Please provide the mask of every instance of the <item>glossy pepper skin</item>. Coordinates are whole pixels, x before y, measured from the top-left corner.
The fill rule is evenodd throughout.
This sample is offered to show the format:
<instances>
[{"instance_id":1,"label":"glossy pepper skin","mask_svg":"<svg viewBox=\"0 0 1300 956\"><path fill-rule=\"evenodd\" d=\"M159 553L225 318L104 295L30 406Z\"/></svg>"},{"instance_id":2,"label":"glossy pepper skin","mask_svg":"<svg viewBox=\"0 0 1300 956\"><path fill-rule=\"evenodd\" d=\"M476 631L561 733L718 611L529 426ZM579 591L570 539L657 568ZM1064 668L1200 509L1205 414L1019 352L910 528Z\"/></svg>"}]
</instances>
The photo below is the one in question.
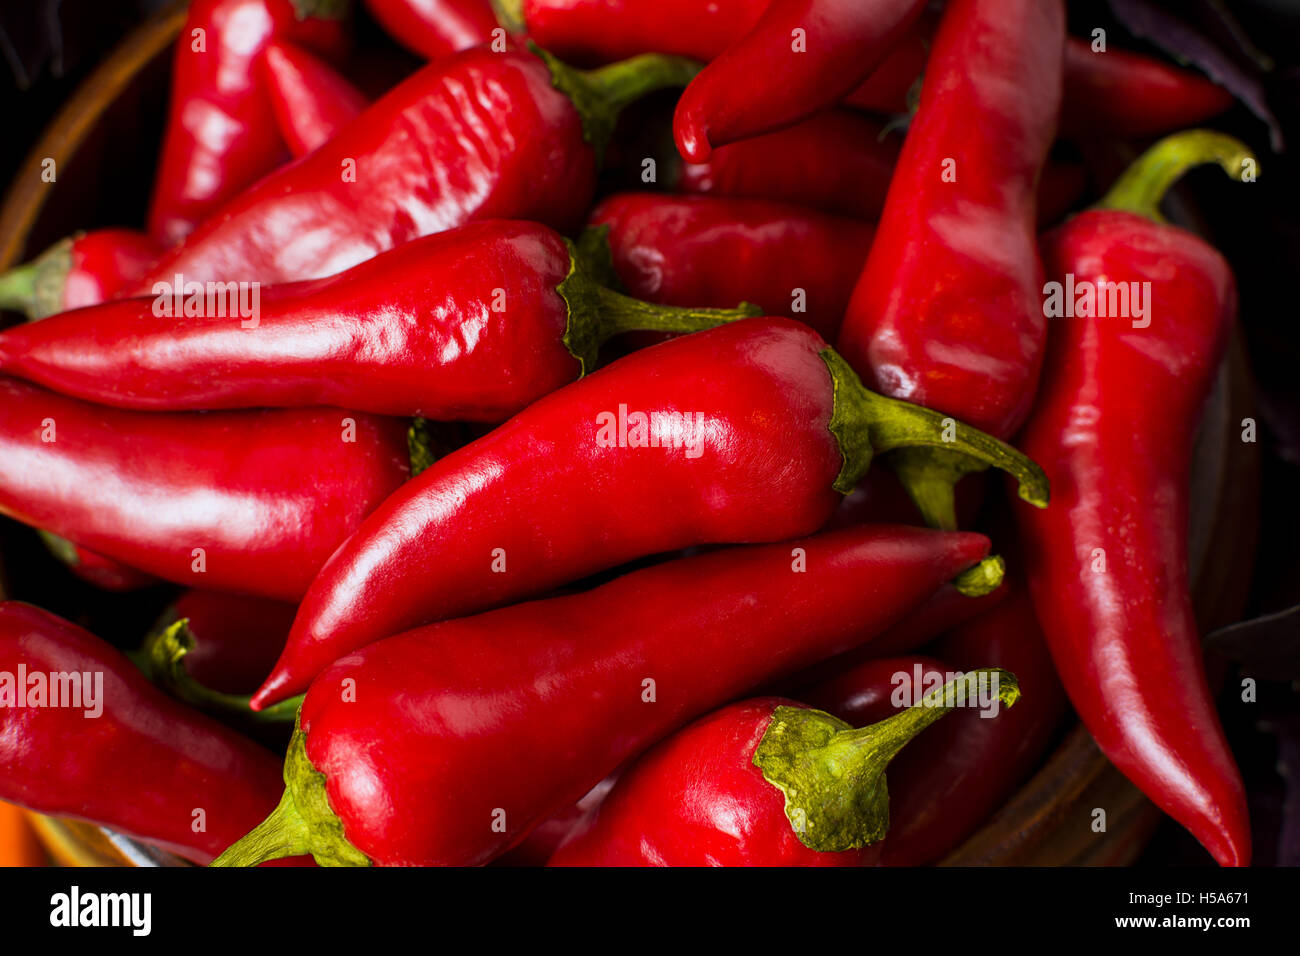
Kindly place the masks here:
<instances>
[{"instance_id":1,"label":"glossy pepper skin","mask_svg":"<svg viewBox=\"0 0 1300 956\"><path fill-rule=\"evenodd\" d=\"M310 154L270 175L229 203L161 262L136 289L148 295L157 281L239 281L277 283L329 276L405 242L481 219L510 218L534 220L564 231L578 227L590 204L599 154L621 104L653 89L684 82L696 69L684 61L657 57L620 64L583 74L530 52L475 48L426 66L378 100L340 134ZM584 101L581 114L570 95Z\"/></svg>"},{"instance_id":2,"label":"glossy pepper skin","mask_svg":"<svg viewBox=\"0 0 1300 956\"><path fill-rule=\"evenodd\" d=\"M1038 180L1053 138L1059 100L1065 11L1060 0L955 0L946 7L928 66L919 108L909 128L873 247L837 339L837 347L872 389L953 415L1001 438L1012 434L1028 413L1034 397L1047 332L1041 297L1042 274L1035 238L1035 198ZM942 453L923 451L901 458L895 466L929 523L954 527L951 487L965 468Z\"/></svg>"},{"instance_id":3,"label":"glossy pepper skin","mask_svg":"<svg viewBox=\"0 0 1300 956\"><path fill-rule=\"evenodd\" d=\"M681 192L730 197L778 200L811 206L833 214L875 221L881 212L899 150L897 135L883 137L882 124L848 110L830 110L783 129L757 136L713 150L705 163L681 163L669 181L669 188Z\"/></svg>"},{"instance_id":4,"label":"glossy pepper skin","mask_svg":"<svg viewBox=\"0 0 1300 956\"><path fill-rule=\"evenodd\" d=\"M1066 699L1024 583L1016 580L1007 585L1011 593L992 610L958 627L927 648L952 671L966 671L985 665L1000 667L1016 674L1022 696L1013 711L988 720L976 710L956 713L904 751L891 766L891 827L879 862L887 866L916 866L932 863L950 852L992 815L1038 765L1066 712ZM879 683L880 669L868 663L835 678L805 695L809 703L853 724L874 718L872 703L882 693L893 694L903 683L898 673L915 674L899 669L891 676L889 689L869 690ZM926 687L917 688L914 679L909 682L917 694ZM937 679L923 669L923 680Z\"/></svg>"},{"instance_id":5,"label":"glossy pepper skin","mask_svg":"<svg viewBox=\"0 0 1300 956\"><path fill-rule=\"evenodd\" d=\"M1159 135L1197 124L1227 110L1233 103L1232 93L1201 75L1137 53L1112 48L1096 53L1086 41L1072 38L1067 42L1065 56L1066 79L1061 118L1062 135L1080 140L1099 136L1111 138L1139 138Z\"/></svg>"},{"instance_id":6,"label":"glossy pepper skin","mask_svg":"<svg viewBox=\"0 0 1300 956\"><path fill-rule=\"evenodd\" d=\"M869 466L872 450L942 441L940 418L929 411L869 394L814 330L787 319L746 319L640 350L537 402L486 436L446 456L390 497L330 560L304 598L283 658L251 703L257 709L304 689L314 675L343 654L409 627L519 599L640 557L707 543L742 543L784 540L811 533L826 524L841 489L850 490ZM1018 470L1027 500L1045 502L1046 492L1033 465L1004 446L963 428L953 447Z\"/></svg>"},{"instance_id":7,"label":"glossy pepper skin","mask_svg":"<svg viewBox=\"0 0 1300 956\"><path fill-rule=\"evenodd\" d=\"M901 616L943 582L984 558L989 542L979 535L876 525L805 539L679 559L631 573L588 592L511 606L410 631L343 656L316 679L304 700L286 768L287 798L274 817L219 862L239 865L309 849L319 862L464 865L484 863L505 851L551 815L572 803L629 758L683 723L784 672L844 649ZM295 809L311 822L340 820L343 840L301 840L283 826ZM519 773L523 765L545 767L545 772ZM808 570L797 571L800 548Z\"/></svg>"},{"instance_id":8,"label":"glossy pepper skin","mask_svg":"<svg viewBox=\"0 0 1300 956\"><path fill-rule=\"evenodd\" d=\"M488 0L364 0L365 7L392 37L411 50L431 60L488 42L498 25Z\"/></svg>"},{"instance_id":9,"label":"glossy pepper skin","mask_svg":"<svg viewBox=\"0 0 1300 956\"><path fill-rule=\"evenodd\" d=\"M0 275L0 308L22 312L31 321L65 311L99 303L113 297L124 288L142 278L163 250L145 234L126 229L108 228L78 233L55 244L32 261Z\"/></svg>"},{"instance_id":10,"label":"glossy pepper skin","mask_svg":"<svg viewBox=\"0 0 1300 956\"><path fill-rule=\"evenodd\" d=\"M577 826L549 863L560 866L859 866L874 863L880 854L880 840L892 826L885 767L923 729L947 713L940 696L861 729L795 701L776 697L757 698L733 704L701 719L656 746L623 773L605 800ZM1013 704L1018 695L1013 675L999 674L999 703Z\"/></svg>"},{"instance_id":11,"label":"glossy pepper skin","mask_svg":"<svg viewBox=\"0 0 1300 956\"><path fill-rule=\"evenodd\" d=\"M744 299L755 303L767 314L792 314L828 338L834 337L874 236L873 224L833 216L786 203L759 200L701 197L668 197L655 193L622 193L607 198L593 210L588 224L607 227L614 269L623 288L636 298L673 305L730 306Z\"/></svg>"},{"instance_id":12,"label":"glossy pepper skin","mask_svg":"<svg viewBox=\"0 0 1300 956\"><path fill-rule=\"evenodd\" d=\"M155 630L155 634L178 620L184 620L195 644L184 657L184 666L190 677L207 688L226 694L246 694L251 692L270 671L288 635L296 609L294 604L264 598L205 590L191 589L184 592L164 613Z\"/></svg>"},{"instance_id":13,"label":"glossy pepper skin","mask_svg":"<svg viewBox=\"0 0 1300 956\"><path fill-rule=\"evenodd\" d=\"M0 514L52 532L136 569L182 584L296 600L337 545L358 527L361 518L401 484L410 470L404 423L335 409L160 415L122 411L83 403L14 380L0 379Z\"/></svg>"},{"instance_id":14,"label":"glossy pepper skin","mask_svg":"<svg viewBox=\"0 0 1300 956\"><path fill-rule=\"evenodd\" d=\"M925 0L772 0L753 28L716 58L688 85L677 105L674 117L674 136L681 154L689 163L706 161L712 148L789 125L835 104L870 75L923 11Z\"/></svg>"},{"instance_id":15,"label":"glossy pepper skin","mask_svg":"<svg viewBox=\"0 0 1300 956\"><path fill-rule=\"evenodd\" d=\"M170 109L149 212L149 234L164 247L177 243L222 205L280 164L286 156L283 144L274 134L275 124L271 106L258 69L259 54L272 39L288 39L328 54L340 54L347 44L342 18L347 5L333 0L193 0L177 45L173 66Z\"/></svg>"},{"instance_id":16,"label":"glossy pepper skin","mask_svg":"<svg viewBox=\"0 0 1300 956\"><path fill-rule=\"evenodd\" d=\"M713 59L755 25L769 0L718 0L704 4L693 0L589 0L500 0L494 3L501 21L516 33L526 32L536 43L562 57L581 63L603 63L648 52L671 53L705 61Z\"/></svg>"},{"instance_id":17,"label":"glossy pepper skin","mask_svg":"<svg viewBox=\"0 0 1300 956\"><path fill-rule=\"evenodd\" d=\"M1189 830L1223 866L1248 864L1250 837L1244 788L1213 706L1188 589L1187 560L1188 481L1193 438L1237 310L1235 284L1230 268L1216 250L1188 232L1162 223L1156 207L1166 188L1189 166L1215 161L1236 178L1253 168L1254 159L1241 143L1219 134L1195 131L1164 139L1132 166L1097 208L1077 216L1043 239L1044 260L1054 281L1149 283L1145 316L1063 317L1054 320L1043 393L1022 437L1048 470L1056 497L1049 515L1019 522L1035 607L1071 701L1106 756L1160 807Z\"/></svg>"},{"instance_id":18,"label":"glossy pepper skin","mask_svg":"<svg viewBox=\"0 0 1300 956\"><path fill-rule=\"evenodd\" d=\"M30 683L18 691L30 694L32 674L71 673L90 674L90 687L102 676L102 696L91 712L103 706L99 716L86 716L87 707L17 706L12 683L0 690L0 798L41 813L73 817L105 825L204 864L274 807L282 787L279 761L271 752L169 698L150 684L121 652L78 627L31 605L11 601L0 603L0 670L16 676L23 667ZM204 811L204 827L196 832L196 809Z\"/></svg>"},{"instance_id":19,"label":"glossy pepper skin","mask_svg":"<svg viewBox=\"0 0 1300 956\"><path fill-rule=\"evenodd\" d=\"M265 47L261 59L261 68L277 127L293 157L300 157L316 149L362 112L368 105L367 98L331 66L302 48L288 42L272 42Z\"/></svg>"},{"instance_id":20,"label":"glossy pepper skin","mask_svg":"<svg viewBox=\"0 0 1300 956\"><path fill-rule=\"evenodd\" d=\"M46 385L68 395L123 408L167 411L327 405L389 415L498 423L594 366L597 348L611 334L636 328L692 331L753 312L650 307L598 287L592 276L601 271L555 231L536 223L492 220L413 240L332 277L261 289L257 309L201 309L202 315L177 317L168 287L159 288L169 307L160 315L156 298L123 299L0 332L0 370Z\"/></svg>"}]
</instances>

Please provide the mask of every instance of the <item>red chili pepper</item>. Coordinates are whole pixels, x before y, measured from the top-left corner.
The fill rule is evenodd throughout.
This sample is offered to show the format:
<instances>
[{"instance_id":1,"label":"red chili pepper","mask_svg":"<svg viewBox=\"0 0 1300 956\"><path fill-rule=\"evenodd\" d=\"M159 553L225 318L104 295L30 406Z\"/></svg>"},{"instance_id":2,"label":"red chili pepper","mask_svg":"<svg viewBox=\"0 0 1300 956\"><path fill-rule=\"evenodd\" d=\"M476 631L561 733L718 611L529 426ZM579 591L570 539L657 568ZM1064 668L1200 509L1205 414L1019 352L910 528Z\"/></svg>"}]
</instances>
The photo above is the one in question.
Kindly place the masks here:
<instances>
[{"instance_id":1,"label":"red chili pepper","mask_svg":"<svg viewBox=\"0 0 1300 956\"><path fill-rule=\"evenodd\" d=\"M1237 305L1231 268L1216 251L1197 237L1163 223L1156 207L1171 182L1192 166L1213 161L1233 177L1243 177L1256 160L1241 143L1217 133L1194 131L1169 137L1151 149L1124 175L1095 210L1078 215L1043 240L1044 258L1056 287L1045 287L1049 315L1067 300L1071 309L1054 322L1042 394L1024 433L1025 446L1041 457L1059 499L1044 517L1020 521L1035 606L1071 701L1106 756L1160 807L1190 830L1222 865L1246 865L1251 853L1245 791L1216 714L1207 680L1188 588L1186 539L1190 458L1195 429L1221 360Z\"/></svg>"},{"instance_id":2,"label":"red chili pepper","mask_svg":"<svg viewBox=\"0 0 1300 956\"><path fill-rule=\"evenodd\" d=\"M591 213L590 225L607 227L614 270L623 287L636 298L673 305L728 306L744 299L755 302L767 314L789 314L806 322L828 339L835 335L874 235L874 225L829 215L793 205L762 200L700 197L668 197L654 193L624 193L607 198Z\"/></svg>"},{"instance_id":3,"label":"red chili pepper","mask_svg":"<svg viewBox=\"0 0 1300 956\"><path fill-rule=\"evenodd\" d=\"M52 532L133 567L182 584L296 600L337 545L358 527L361 518L401 484L409 471L404 423L335 409L158 415L96 407L8 379L0 379L0 514Z\"/></svg>"},{"instance_id":4,"label":"red chili pepper","mask_svg":"<svg viewBox=\"0 0 1300 956\"><path fill-rule=\"evenodd\" d=\"M163 291L159 297L120 300L0 332L0 369L80 398L126 408L168 411L326 405L401 416L417 415L432 419L500 422L593 367L600 344L613 334L635 329L694 331L757 311L750 305L738 310L681 309L648 305L599 287L593 279L603 271L594 248L584 253L548 227L533 223L493 220L414 240L329 278L262 289L257 298L209 305L196 283L192 310Z\"/></svg>"},{"instance_id":5,"label":"red chili pepper","mask_svg":"<svg viewBox=\"0 0 1300 956\"><path fill-rule=\"evenodd\" d=\"M138 294L153 294L155 282L192 281L285 282L332 275L410 240L484 218L533 219L564 231L579 226L591 203L597 164L621 106L650 91L686 82L697 67L679 59L652 55L588 72L572 70L545 54L477 48L425 67L371 106L339 135L307 156L269 176L229 204L161 262L138 288Z\"/></svg>"},{"instance_id":6,"label":"red chili pepper","mask_svg":"<svg viewBox=\"0 0 1300 956\"><path fill-rule=\"evenodd\" d=\"M21 312L32 320L104 301L113 297L124 287L141 279L161 254L161 250L147 235L126 229L102 229L78 233L53 245L34 260L0 275L0 308Z\"/></svg>"},{"instance_id":7,"label":"red chili pepper","mask_svg":"<svg viewBox=\"0 0 1300 956\"><path fill-rule=\"evenodd\" d=\"M812 688L805 688L798 696L808 700L811 706L822 708L840 719L860 726L884 720L908 708L910 695L915 688L922 696L928 687L944 686L953 667L935 658L917 654L863 659L852 667L844 668ZM900 689L906 687L908 696L900 695ZM847 653L824 663L845 658Z\"/></svg>"},{"instance_id":8,"label":"red chili pepper","mask_svg":"<svg viewBox=\"0 0 1300 956\"><path fill-rule=\"evenodd\" d=\"M287 795L273 816L217 862L245 864L308 850L321 862L400 864L479 864L498 856L556 811L572 803L631 756L681 725L764 682L868 638L987 553L988 541L980 535L936 532L898 526L876 526L759 547L715 552L638 570L586 593L515 605L414 630L340 658L314 681L304 700L286 764ZM518 773L524 759L546 769L544 773Z\"/></svg>"},{"instance_id":9,"label":"red chili pepper","mask_svg":"<svg viewBox=\"0 0 1300 956\"><path fill-rule=\"evenodd\" d=\"M429 59L436 59L490 41L498 25L489 0L365 0L366 8L388 33L409 49Z\"/></svg>"},{"instance_id":10,"label":"red chili pepper","mask_svg":"<svg viewBox=\"0 0 1300 956\"><path fill-rule=\"evenodd\" d=\"M1076 139L1100 136L1111 138L1144 138L1197 124L1227 110L1233 104L1233 94L1204 77L1144 55L1117 49L1094 52L1088 42L1073 38L1067 43L1065 59L1066 79L1061 118L1062 134Z\"/></svg>"},{"instance_id":11,"label":"red chili pepper","mask_svg":"<svg viewBox=\"0 0 1300 956\"><path fill-rule=\"evenodd\" d=\"M733 197L768 199L800 203L840 215L875 220L880 214L899 151L897 136L884 137L884 128L875 121L846 110L830 110L789 127L718 148L702 163L683 163L667 177L669 188L684 192Z\"/></svg>"},{"instance_id":12,"label":"red chili pepper","mask_svg":"<svg viewBox=\"0 0 1300 956\"><path fill-rule=\"evenodd\" d=\"M840 357L810 327L787 319L745 319L644 349L540 400L488 435L448 455L390 497L327 564L304 599L284 654L274 673L252 698L255 710L305 688L312 677L343 654L411 626L479 610L545 590L642 556L665 553L698 544L786 540L811 533L826 523L840 494L852 489L870 465L872 454L908 445L942 444L1014 472L1028 501L1044 506L1048 494L1035 465L1008 447L960 425L946 444L939 414L867 392ZM968 588L981 593L995 586L980 568Z\"/></svg>"},{"instance_id":13,"label":"red chili pepper","mask_svg":"<svg viewBox=\"0 0 1300 956\"><path fill-rule=\"evenodd\" d=\"M183 593L165 612L146 644L172 624L184 620L194 643L184 657L184 669L193 680L215 691L233 695L250 693L271 670L288 635L296 609L293 604L245 595L192 589Z\"/></svg>"},{"instance_id":14,"label":"red chili pepper","mask_svg":"<svg viewBox=\"0 0 1300 956\"><path fill-rule=\"evenodd\" d=\"M1024 585L1011 584L1011 594L994 609L957 628L929 649L942 661L962 672L986 664L1012 671L1017 676L1022 697L1014 712L989 721L976 712L957 714L901 755L892 767L890 777L891 825L880 862L889 866L914 866L933 862L952 850L998 809L1040 761L1066 711L1066 700ZM882 683L883 669L870 663L844 673L803 696L809 703L855 725L878 717L875 709L881 695L905 702L922 693L952 677L951 671L940 680L923 668L919 671L899 668Z\"/></svg>"},{"instance_id":15,"label":"red chili pepper","mask_svg":"<svg viewBox=\"0 0 1300 956\"><path fill-rule=\"evenodd\" d=\"M537 867L544 866L564 840L582 820L588 812L603 800L617 780L617 770L599 783L580 800L552 815L527 834L522 841L493 861L495 866L526 867Z\"/></svg>"},{"instance_id":16,"label":"red chili pepper","mask_svg":"<svg viewBox=\"0 0 1300 956\"><path fill-rule=\"evenodd\" d=\"M770 0L711 0L705 4L694 0L502 0L492 0L500 22L514 33L527 33L536 43L565 59L581 63L602 63L650 52L669 53L706 61L715 58L756 23Z\"/></svg>"},{"instance_id":17,"label":"red chili pepper","mask_svg":"<svg viewBox=\"0 0 1300 956\"><path fill-rule=\"evenodd\" d=\"M270 102L256 67L261 52L272 39L286 39L329 54L341 53L347 42L340 16L346 5L335 0L193 0L177 44L172 76L171 104L149 214L149 234L162 245L170 246L180 241L224 203L279 165L285 157L284 146L272 132L275 128Z\"/></svg>"},{"instance_id":18,"label":"red chili pepper","mask_svg":"<svg viewBox=\"0 0 1300 956\"><path fill-rule=\"evenodd\" d=\"M90 820L205 864L274 807L282 787L279 763L272 753L172 700L153 687L120 652L80 628L35 607L11 601L0 603L0 764L0 797L41 813Z\"/></svg>"},{"instance_id":19,"label":"red chili pepper","mask_svg":"<svg viewBox=\"0 0 1300 956\"><path fill-rule=\"evenodd\" d=\"M39 530L38 533L47 549L57 558L77 577L101 589L116 592L130 592L153 586L160 583L159 579L78 545L66 539L45 530Z\"/></svg>"},{"instance_id":20,"label":"red chili pepper","mask_svg":"<svg viewBox=\"0 0 1300 956\"><path fill-rule=\"evenodd\" d=\"M870 75L920 15L925 0L773 0L752 29L713 61L685 88L674 115L674 135L681 155L690 162L705 162L712 148L789 125L835 104Z\"/></svg>"},{"instance_id":21,"label":"red chili pepper","mask_svg":"<svg viewBox=\"0 0 1300 956\"><path fill-rule=\"evenodd\" d=\"M881 838L891 829L891 797L886 782L886 767L920 732L955 706L954 698L945 702L944 687L896 716L860 729L801 703L778 697L756 698L732 704L701 719L656 746L622 774L608 796L565 841L549 865L564 866L861 866L879 858ZM975 680L998 681L998 703L1012 706L1018 695L1015 678L1006 672L982 671Z\"/></svg>"},{"instance_id":22,"label":"red chili pepper","mask_svg":"<svg viewBox=\"0 0 1300 956\"><path fill-rule=\"evenodd\" d=\"M309 153L333 137L341 128L361 114L368 105L367 98L331 66L303 49L290 43L272 42L263 51L261 61L265 82L278 130L295 159Z\"/></svg>"},{"instance_id":23,"label":"red chili pepper","mask_svg":"<svg viewBox=\"0 0 1300 956\"><path fill-rule=\"evenodd\" d=\"M929 55L938 19L927 12L922 14L895 44L888 54L860 86L844 97L842 103L847 106L880 114L899 115L912 113Z\"/></svg>"},{"instance_id":24,"label":"red chili pepper","mask_svg":"<svg viewBox=\"0 0 1300 956\"><path fill-rule=\"evenodd\" d=\"M972 422L1000 438L1011 435L1029 412L1038 377L1046 331L1040 298L1042 272L1035 241L1035 191L1051 143L1059 104L1064 17L1061 0L953 0L945 9L917 111L906 138L873 247L841 329L837 347L873 388ZM895 457L894 466L928 522L936 526L955 528L951 487L972 465L955 461L942 449L923 449Z\"/></svg>"}]
</instances>

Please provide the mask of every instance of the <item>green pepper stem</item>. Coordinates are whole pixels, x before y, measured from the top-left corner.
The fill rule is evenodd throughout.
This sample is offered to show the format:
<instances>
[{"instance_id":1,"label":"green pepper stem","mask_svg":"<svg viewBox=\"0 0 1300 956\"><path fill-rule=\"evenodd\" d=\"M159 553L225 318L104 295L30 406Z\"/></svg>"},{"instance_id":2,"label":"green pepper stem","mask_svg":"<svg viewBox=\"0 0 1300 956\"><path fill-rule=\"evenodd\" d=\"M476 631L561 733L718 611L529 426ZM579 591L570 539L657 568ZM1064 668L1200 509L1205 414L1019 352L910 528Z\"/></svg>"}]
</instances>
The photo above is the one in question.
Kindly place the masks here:
<instances>
[{"instance_id":1,"label":"green pepper stem","mask_svg":"<svg viewBox=\"0 0 1300 956\"><path fill-rule=\"evenodd\" d=\"M371 861L346 839L342 822L329 805L324 777L311 763L306 754L306 734L296 720L295 727L286 755L284 768L285 792L279 804L266 819L209 864L215 867L254 866L271 859L310 853L320 866L369 866Z\"/></svg>"},{"instance_id":2,"label":"green pepper stem","mask_svg":"<svg viewBox=\"0 0 1300 956\"><path fill-rule=\"evenodd\" d=\"M32 318L35 310L37 274L39 269L39 260L20 265L0 275L0 308L23 313L28 319Z\"/></svg>"},{"instance_id":3,"label":"green pepper stem","mask_svg":"<svg viewBox=\"0 0 1300 956\"><path fill-rule=\"evenodd\" d=\"M253 867L269 860L310 853L309 829L297 810L290 790L286 789L279 803L269 816L238 841L229 847L208 865L212 867Z\"/></svg>"},{"instance_id":4,"label":"green pepper stem","mask_svg":"<svg viewBox=\"0 0 1300 956\"><path fill-rule=\"evenodd\" d=\"M827 348L820 353L830 372L834 390L832 419L829 426L839 445L844 463L833 487L849 495L869 469L875 455L911 449L945 453L967 459L961 468L969 472L993 466L1017 478L1019 497L1038 507L1047 507L1050 485L1040 466L1005 443L939 412L867 390L851 367L833 349ZM939 520L954 524L956 519L944 514Z\"/></svg>"},{"instance_id":5,"label":"green pepper stem","mask_svg":"<svg viewBox=\"0 0 1300 956\"><path fill-rule=\"evenodd\" d=\"M1246 170L1258 171L1258 162L1252 151L1237 139L1211 130L1198 129L1176 133L1157 142L1132 163L1094 208L1125 211L1144 216L1156 222L1164 222L1159 206L1169 189L1189 170L1201 165L1218 164L1228 176L1240 181L1247 181Z\"/></svg>"},{"instance_id":6,"label":"green pepper stem","mask_svg":"<svg viewBox=\"0 0 1300 956\"><path fill-rule=\"evenodd\" d=\"M885 838L889 824L889 802L885 771L890 761L923 730L959 705L996 706L979 692L992 686L999 705L1013 706L1020 694L1015 676L1005 670L985 668L967 672L926 694L919 702L892 717L857 730L829 714L806 708L777 706L751 761L769 782L785 795L785 813L798 839L812 850L835 852L864 847Z\"/></svg>"},{"instance_id":7,"label":"green pepper stem","mask_svg":"<svg viewBox=\"0 0 1300 956\"><path fill-rule=\"evenodd\" d=\"M498 23L510 33L516 35L521 35L525 33L527 28L523 12L523 0L491 0L491 6Z\"/></svg>"},{"instance_id":8,"label":"green pepper stem","mask_svg":"<svg viewBox=\"0 0 1300 956\"><path fill-rule=\"evenodd\" d=\"M350 0L291 0L291 4L294 10L296 19L300 21L313 17L322 19L337 20L341 19L347 14L350 4Z\"/></svg>"},{"instance_id":9,"label":"green pepper stem","mask_svg":"<svg viewBox=\"0 0 1300 956\"><path fill-rule=\"evenodd\" d=\"M968 597L979 597L991 593L1001 586L1005 577L1006 564L1004 559L997 555L993 555L984 559L978 564L959 575L952 582L955 588L962 594Z\"/></svg>"},{"instance_id":10,"label":"green pepper stem","mask_svg":"<svg viewBox=\"0 0 1300 956\"><path fill-rule=\"evenodd\" d=\"M235 717L244 722L255 725L282 724L293 721L303 696L291 698L260 711L253 711L249 705L251 696L230 694L216 691L195 680L184 667L184 657L195 647L195 638L188 628L188 620L183 618L155 630L147 639L137 655L137 661L150 679L176 698L202 710Z\"/></svg>"},{"instance_id":11,"label":"green pepper stem","mask_svg":"<svg viewBox=\"0 0 1300 956\"><path fill-rule=\"evenodd\" d=\"M556 289L568 306L568 319L562 342L580 364L580 374L585 375L594 369L600 347L613 336L630 331L647 331L686 333L705 330L739 319L761 315L762 311L758 306L743 302L736 309L688 308L652 304L618 293L599 284L588 274L596 254L592 248L580 249L566 239L571 255L570 272Z\"/></svg>"},{"instance_id":12,"label":"green pepper stem","mask_svg":"<svg viewBox=\"0 0 1300 956\"><path fill-rule=\"evenodd\" d=\"M654 53L643 54L591 70L580 70L567 65L529 40L528 48L545 62L551 74L553 86L570 99L582 120L584 138L594 149L598 165L602 163L606 147L612 135L621 110L641 97L663 89L686 86L702 68L701 64L683 57Z\"/></svg>"},{"instance_id":13,"label":"green pepper stem","mask_svg":"<svg viewBox=\"0 0 1300 956\"><path fill-rule=\"evenodd\" d=\"M416 477L437 461L436 440L432 425L427 419L415 417L408 428L407 439L411 478Z\"/></svg>"}]
</instances>

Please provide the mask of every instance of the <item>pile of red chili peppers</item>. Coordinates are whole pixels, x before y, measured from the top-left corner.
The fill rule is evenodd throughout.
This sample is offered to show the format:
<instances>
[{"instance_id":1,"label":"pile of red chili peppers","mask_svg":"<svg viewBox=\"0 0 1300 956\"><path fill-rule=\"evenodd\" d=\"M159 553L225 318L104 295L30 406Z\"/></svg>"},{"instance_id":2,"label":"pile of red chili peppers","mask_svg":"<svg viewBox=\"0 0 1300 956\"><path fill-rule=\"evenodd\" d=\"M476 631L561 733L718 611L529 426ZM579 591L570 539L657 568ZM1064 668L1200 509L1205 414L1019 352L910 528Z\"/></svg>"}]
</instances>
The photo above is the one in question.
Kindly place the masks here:
<instances>
[{"instance_id":1,"label":"pile of red chili peppers","mask_svg":"<svg viewBox=\"0 0 1300 956\"><path fill-rule=\"evenodd\" d=\"M125 653L76 624L19 601L0 602L0 801L103 825L203 864L252 865L283 858L326 865L917 865L940 861L989 820L1061 739L1070 705L1114 765L1224 865L1247 865L1252 851L1242 783L1219 722L1190 603L1187 535L1191 446L1235 321L1233 273L1210 244L1161 217L1160 200L1186 169L1209 163L1248 183L1258 172L1246 146L1198 125L1232 105L1228 93L1193 71L1067 35L1063 0L496 0L194 0L173 56L171 102L145 225L77 233L0 279L0 515L33 529L69 570L123 602L164 594L157 627ZM381 96L353 55L354 19L367 15L426 63ZM1133 162L1111 183L1083 159L1118 145Z\"/></svg>"}]
</instances>

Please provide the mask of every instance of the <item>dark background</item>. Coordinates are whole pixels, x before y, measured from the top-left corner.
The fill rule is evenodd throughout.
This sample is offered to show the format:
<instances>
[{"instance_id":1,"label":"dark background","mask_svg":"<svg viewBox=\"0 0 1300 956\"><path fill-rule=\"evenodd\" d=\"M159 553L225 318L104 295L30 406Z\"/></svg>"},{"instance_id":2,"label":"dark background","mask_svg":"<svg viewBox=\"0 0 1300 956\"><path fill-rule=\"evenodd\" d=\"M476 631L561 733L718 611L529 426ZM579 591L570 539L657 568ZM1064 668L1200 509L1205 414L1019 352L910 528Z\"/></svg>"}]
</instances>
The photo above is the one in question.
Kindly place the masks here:
<instances>
[{"instance_id":1,"label":"dark background","mask_svg":"<svg viewBox=\"0 0 1300 956\"><path fill-rule=\"evenodd\" d=\"M1300 280L1300 208L1295 150L1300 150L1300 0L1234 0L1229 4L1215 0L1170 0L1164 3L1096 0L1070 3L1071 31L1082 36L1102 25L1112 45L1154 53L1182 52L1249 102L1210 124L1247 141L1262 159L1259 188L1230 188L1217 170L1199 170L1187 178L1210 236L1235 267L1241 299L1241 320L1255 383L1262 462L1259 545L1247 619L1300 603L1300 388L1300 314L1294 284ZM8 183L51 117L93 68L134 25L165 3L157 0L0 0L0 183ZM1233 639L1230 647L1243 672L1261 681L1257 707L1226 707L1228 730L1251 795L1257 864L1300 863L1300 684L1300 617L1247 631ZM142 226L150 171L142 168L139 175L104 184L89 175L79 197L84 227L112 225ZM56 604L93 605L105 598L70 579L38 548L31 563L8 570L17 594L59 588ZM1208 856L1178 826L1165 822L1142 859L1142 866L1211 866ZM110 135L140 163L157 153L157 132L114 129ZM156 608L146 602L134 616L119 620L117 639L130 644L146 629ZM164 110L164 101L146 103L147 110ZM376 29L362 17L358 29ZM1294 784L1288 798L1285 772Z\"/></svg>"}]
</instances>

